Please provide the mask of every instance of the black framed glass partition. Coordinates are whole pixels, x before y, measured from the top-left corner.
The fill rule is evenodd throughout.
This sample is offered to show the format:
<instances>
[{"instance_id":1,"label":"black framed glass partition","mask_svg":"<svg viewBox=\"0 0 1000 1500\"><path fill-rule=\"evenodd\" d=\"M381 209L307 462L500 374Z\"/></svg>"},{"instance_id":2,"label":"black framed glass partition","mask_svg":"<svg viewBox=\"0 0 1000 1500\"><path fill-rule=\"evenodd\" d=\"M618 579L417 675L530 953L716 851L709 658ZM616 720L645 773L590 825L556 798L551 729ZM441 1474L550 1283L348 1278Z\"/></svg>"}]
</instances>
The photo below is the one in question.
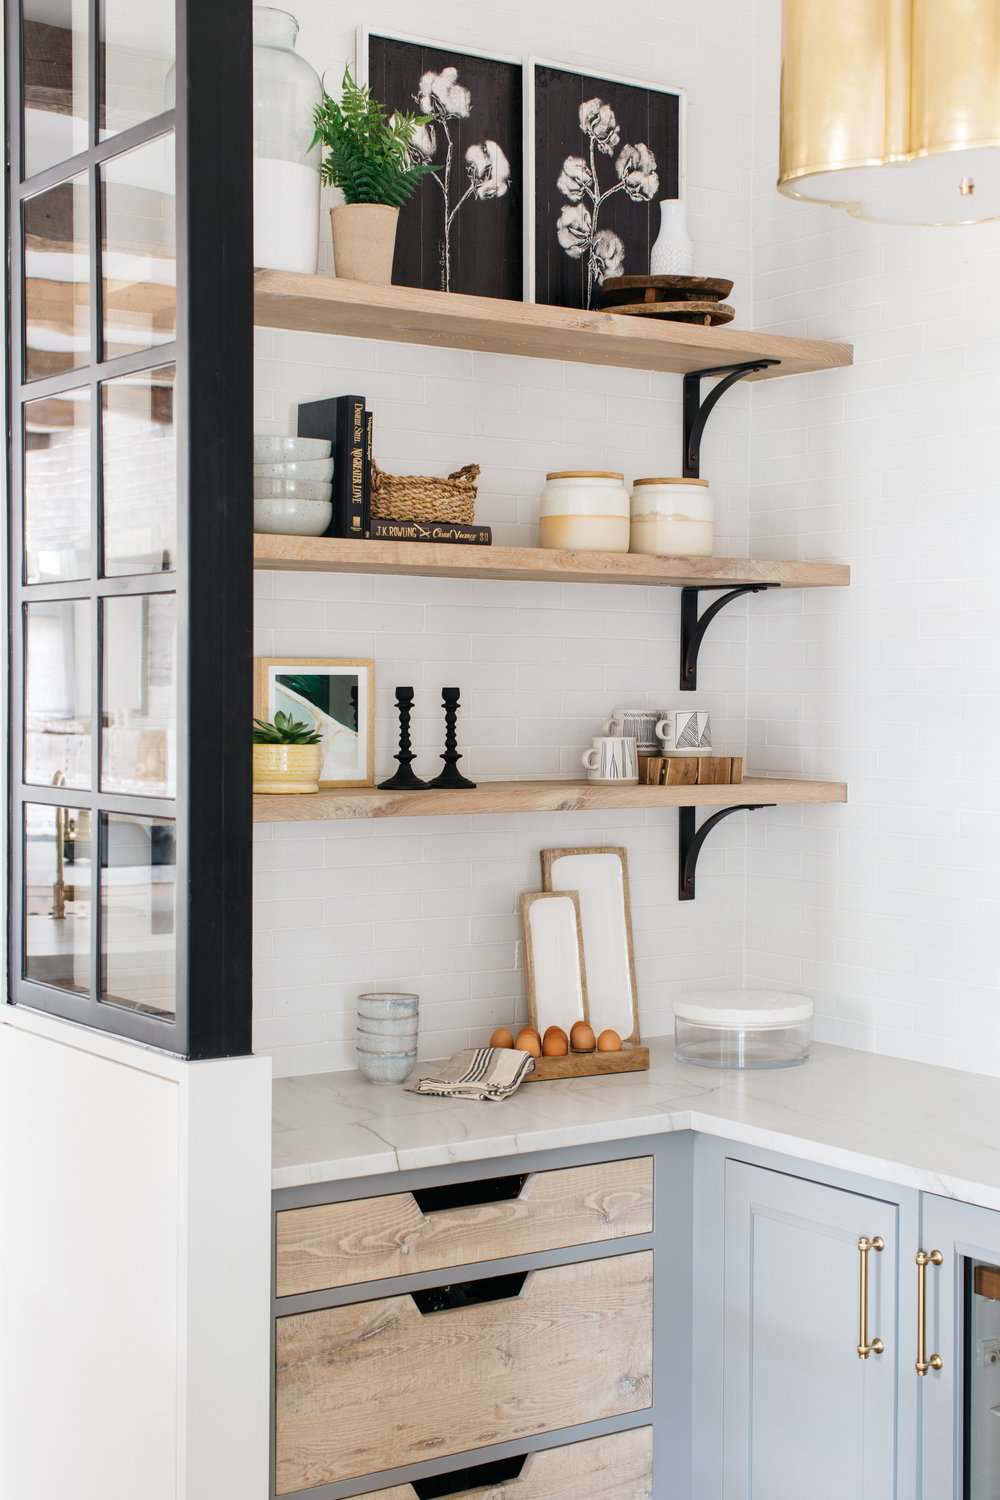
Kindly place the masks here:
<instances>
[{"instance_id":1,"label":"black framed glass partition","mask_svg":"<svg viewBox=\"0 0 1000 1500\"><path fill-rule=\"evenodd\" d=\"M5 0L8 266L7 468L8 774L8 999L191 1058L235 1055L251 1051L251 816L250 812L252 312L251 7L234 0Z\"/></svg>"}]
</instances>

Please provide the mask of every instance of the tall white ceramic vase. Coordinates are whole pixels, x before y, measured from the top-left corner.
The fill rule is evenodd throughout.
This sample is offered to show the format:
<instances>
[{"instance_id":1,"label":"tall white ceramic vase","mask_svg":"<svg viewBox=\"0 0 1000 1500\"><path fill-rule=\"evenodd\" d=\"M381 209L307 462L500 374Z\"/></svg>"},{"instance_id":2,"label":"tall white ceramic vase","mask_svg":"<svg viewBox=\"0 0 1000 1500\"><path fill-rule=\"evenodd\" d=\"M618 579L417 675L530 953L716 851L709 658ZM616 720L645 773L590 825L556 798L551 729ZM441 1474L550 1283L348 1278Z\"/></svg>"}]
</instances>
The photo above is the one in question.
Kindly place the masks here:
<instances>
[{"instance_id":1,"label":"tall white ceramic vase","mask_svg":"<svg viewBox=\"0 0 1000 1500\"><path fill-rule=\"evenodd\" d=\"M650 274L655 275L689 275L693 274L694 252L693 243L687 231L685 202L681 199L666 199L660 201L661 223L659 234L651 249L650 262Z\"/></svg>"}]
</instances>

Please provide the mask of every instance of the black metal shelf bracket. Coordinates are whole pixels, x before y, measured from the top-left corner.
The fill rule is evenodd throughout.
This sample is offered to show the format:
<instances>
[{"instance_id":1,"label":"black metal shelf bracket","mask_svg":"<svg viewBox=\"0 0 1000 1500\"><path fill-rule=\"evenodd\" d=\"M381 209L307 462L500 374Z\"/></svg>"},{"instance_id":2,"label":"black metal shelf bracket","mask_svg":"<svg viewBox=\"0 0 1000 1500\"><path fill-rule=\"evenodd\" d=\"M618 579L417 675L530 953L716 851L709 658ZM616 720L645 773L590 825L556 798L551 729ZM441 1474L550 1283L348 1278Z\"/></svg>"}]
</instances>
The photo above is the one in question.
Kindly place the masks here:
<instances>
[{"instance_id":1,"label":"black metal shelf bracket","mask_svg":"<svg viewBox=\"0 0 1000 1500\"><path fill-rule=\"evenodd\" d=\"M708 626L726 605L741 596L779 587L779 584L762 582L740 586L727 591L699 616L699 593L712 590L694 586L685 586L681 591L680 690L693 692L697 687L697 671L700 649Z\"/></svg>"},{"instance_id":2,"label":"black metal shelf bracket","mask_svg":"<svg viewBox=\"0 0 1000 1500\"><path fill-rule=\"evenodd\" d=\"M757 360L734 365L728 365L689 372L683 377L683 476L696 478L700 476L700 451L703 434L708 418L723 394L742 378L781 363L777 358L761 358ZM723 376L703 400L701 396L701 379L715 376Z\"/></svg>"},{"instance_id":3,"label":"black metal shelf bracket","mask_svg":"<svg viewBox=\"0 0 1000 1500\"><path fill-rule=\"evenodd\" d=\"M752 812L777 804L748 804L723 808L707 819L700 827L696 827L696 808L689 806L679 808L679 828L678 899L682 901L694 901L696 893L696 870L701 850L708 835L723 819L737 812Z\"/></svg>"}]
</instances>

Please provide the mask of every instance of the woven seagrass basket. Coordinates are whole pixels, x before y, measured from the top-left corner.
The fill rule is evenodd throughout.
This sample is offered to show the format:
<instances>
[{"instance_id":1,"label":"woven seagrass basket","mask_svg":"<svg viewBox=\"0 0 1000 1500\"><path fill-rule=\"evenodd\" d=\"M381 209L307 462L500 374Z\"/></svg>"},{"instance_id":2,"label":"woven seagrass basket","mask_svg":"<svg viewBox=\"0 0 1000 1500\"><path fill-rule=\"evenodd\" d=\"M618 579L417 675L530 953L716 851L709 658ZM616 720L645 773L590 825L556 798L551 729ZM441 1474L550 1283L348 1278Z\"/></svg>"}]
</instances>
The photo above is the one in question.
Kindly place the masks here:
<instances>
[{"instance_id":1,"label":"woven seagrass basket","mask_svg":"<svg viewBox=\"0 0 1000 1500\"><path fill-rule=\"evenodd\" d=\"M474 519L477 485L480 469L478 465L469 465L444 478L425 476L401 476L388 474L373 463L371 497L373 514L379 517L407 520L472 523Z\"/></svg>"}]
</instances>

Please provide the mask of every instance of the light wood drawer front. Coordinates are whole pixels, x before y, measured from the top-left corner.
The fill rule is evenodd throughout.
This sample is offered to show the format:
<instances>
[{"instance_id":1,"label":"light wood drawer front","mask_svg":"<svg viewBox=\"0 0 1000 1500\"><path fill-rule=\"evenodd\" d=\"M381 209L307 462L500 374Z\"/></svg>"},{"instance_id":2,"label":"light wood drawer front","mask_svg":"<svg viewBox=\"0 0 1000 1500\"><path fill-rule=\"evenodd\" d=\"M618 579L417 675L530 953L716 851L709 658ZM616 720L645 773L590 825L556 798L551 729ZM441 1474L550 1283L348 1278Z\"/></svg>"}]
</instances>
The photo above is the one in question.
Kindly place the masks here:
<instances>
[{"instance_id":1,"label":"light wood drawer front","mask_svg":"<svg viewBox=\"0 0 1000 1500\"><path fill-rule=\"evenodd\" d=\"M279 1297L387 1278L652 1232L653 1220L653 1163L649 1157L530 1174L515 1199L473 1203L455 1207L422 1210L416 1195L406 1193L279 1212L277 1216L276 1283ZM489 1191L489 1184L469 1183L470 1196ZM518 1179L506 1179L516 1192Z\"/></svg>"},{"instance_id":2,"label":"light wood drawer front","mask_svg":"<svg viewBox=\"0 0 1000 1500\"><path fill-rule=\"evenodd\" d=\"M500 1287L502 1300L483 1301L422 1315L413 1297L403 1296L278 1318L276 1336L276 1463L279 1494L642 1409L651 1405L653 1253L643 1252L532 1272L518 1294L507 1295L511 1277L466 1283L457 1295L490 1296ZM446 1300L455 1289L439 1289L419 1297Z\"/></svg>"},{"instance_id":3,"label":"light wood drawer front","mask_svg":"<svg viewBox=\"0 0 1000 1500\"><path fill-rule=\"evenodd\" d=\"M485 1469L462 1470L453 1477L460 1487L447 1492L448 1500L652 1500L652 1428L646 1427L528 1455L517 1478L498 1481L490 1478ZM418 1492L410 1483L366 1495L362 1500L418 1500Z\"/></svg>"}]
</instances>

